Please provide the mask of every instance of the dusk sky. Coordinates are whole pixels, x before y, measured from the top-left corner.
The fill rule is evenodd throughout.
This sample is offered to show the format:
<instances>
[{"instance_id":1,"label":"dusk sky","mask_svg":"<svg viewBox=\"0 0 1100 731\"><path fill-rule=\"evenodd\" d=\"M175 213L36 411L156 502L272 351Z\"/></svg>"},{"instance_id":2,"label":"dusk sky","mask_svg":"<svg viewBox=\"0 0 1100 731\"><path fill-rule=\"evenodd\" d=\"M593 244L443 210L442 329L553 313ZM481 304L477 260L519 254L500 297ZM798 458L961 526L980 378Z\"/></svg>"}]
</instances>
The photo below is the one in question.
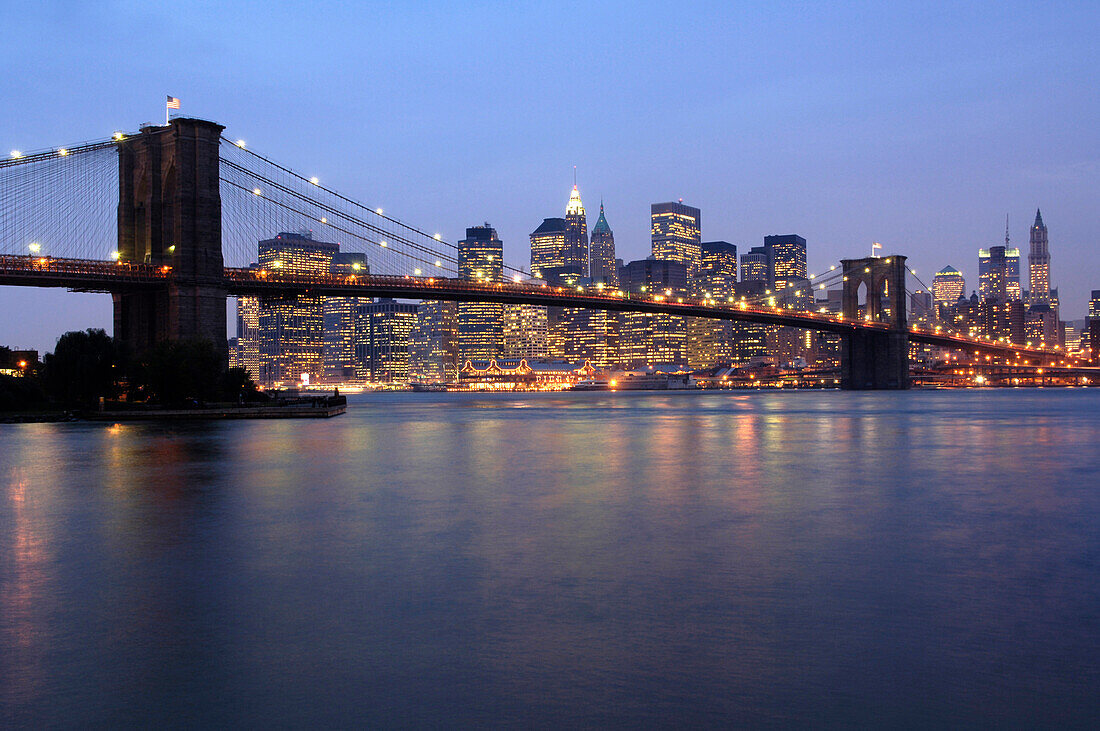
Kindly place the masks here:
<instances>
[{"instance_id":1,"label":"dusk sky","mask_svg":"<svg viewBox=\"0 0 1100 731\"><path fill-rule=\"evenodd\" d=\"M457 241L466 227L488 221L499 231L510 263L528 266L528 234L546 217L564 215L575 164L591 227L602 199L623 260L649 255L649 204L679 198L702 209L703 239L727 239L743 251L767 234L798 233L807 238L812 273L843 257L867 256L872 240L908 257L924 281L950 263L976 288L977 249L1003 242L1006 212L1026 267L1028 228L1039 206L1049 228L1053 285L1061 290L1063 320L1084 317L1090 289L1100 289L1096 244L1100 225L1100 3L923 3L905 10L882 3L549 3L79 3L6 3L0 96L0 150L31 150L109 136L163 118L166 93L182 99L181 114L216 120L256 150L363 202ZM61 331L110 326L110 297L0 287L0 344L50 350Z\"/></svg>"}]
</instances>

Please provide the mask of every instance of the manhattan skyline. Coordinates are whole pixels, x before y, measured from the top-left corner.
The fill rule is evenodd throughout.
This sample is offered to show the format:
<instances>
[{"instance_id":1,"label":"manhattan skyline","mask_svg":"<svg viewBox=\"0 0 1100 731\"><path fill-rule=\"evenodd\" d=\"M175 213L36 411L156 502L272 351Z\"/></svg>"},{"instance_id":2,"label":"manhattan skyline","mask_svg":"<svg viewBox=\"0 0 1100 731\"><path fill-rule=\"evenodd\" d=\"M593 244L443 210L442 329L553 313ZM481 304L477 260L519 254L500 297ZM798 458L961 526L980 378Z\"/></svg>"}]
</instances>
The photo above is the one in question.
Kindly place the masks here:
<instances>
[{"instance_id":1,"label":"manhattan skyline","mask_svg":"<svg viewBox=\"0 0 1100 731\"><path fill-rule=\"evenodd\" d=\"M1090 256L1100 219L1094 204L1098 155L1095 53L1075 30L1096 25L1100 12L1088 7L1015 3L897 11L866 7L847 10L717 8L684 12L675 24L651 7L590 10L571 4L511 11L484 5L464 13L449 5L367 11L320 6L305 55L284 53L293 12L278 6L258 17L241 10L194 10L176 17L156 8L111 6L59 15L49 9L27 8L14 22L15 40L0 52L12 67L39 66L33 86L15 76L0 80L5 98L20 100L19 113L0 120L0 143L11 149L35 149L135 128L160 116L165 92L181 99L181 113L227 123L227 133L350 196L458 241L467 227L488 220L498 232L509 264L526 265L528 235L547 216L561 215L577 165L580 195L593 212L602 198L624 262L649 254L649 205L678 198L704 212L703 240L727 240L744 252L770 234L796 233L807 238L810 272L841 258L865 256L872 240L906 254L924 281L949 264L977 283L977 250L1000 243L1006 211L1013 243L1024 249L1036 207L1050 229L1051 283L1061 294L1064 320L1082 317L1097 280ZM0 292L0 307L25 314L4 328L3 341L46 350L63 330L110 325L109 297L22 290ZM532 28L535 17L590 27L592 43L561 48ZM375 34L369 46L338 41L369 25ZM31 29L81 30L31 42ZM545 104L566 90L582 106ZM130 28L117 27L121 9L128 13Z\"/></svg>"}]
</instances>

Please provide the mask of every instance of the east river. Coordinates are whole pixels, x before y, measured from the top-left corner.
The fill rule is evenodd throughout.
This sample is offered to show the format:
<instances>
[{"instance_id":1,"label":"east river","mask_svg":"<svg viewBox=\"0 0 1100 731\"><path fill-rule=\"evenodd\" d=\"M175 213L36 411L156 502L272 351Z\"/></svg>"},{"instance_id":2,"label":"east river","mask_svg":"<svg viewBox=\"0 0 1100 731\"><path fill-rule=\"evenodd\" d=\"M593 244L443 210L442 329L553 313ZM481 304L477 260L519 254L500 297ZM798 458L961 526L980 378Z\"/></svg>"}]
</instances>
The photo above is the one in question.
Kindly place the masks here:
<instances>
[{"instance_id":1,"label":"east river","mask_svg":"<svg viewBox=\"0 0 1100 731\"><path fill-rule=\"evenodd\" d=\"M794 392L570 394L375 394L353 397L346 416L325 420L110 425L79 423L0 426L0 726L380 727L497 725L548 726L1094 726L1100 722L1100 389L883 393Z\"/></svg>"}]
</instances>

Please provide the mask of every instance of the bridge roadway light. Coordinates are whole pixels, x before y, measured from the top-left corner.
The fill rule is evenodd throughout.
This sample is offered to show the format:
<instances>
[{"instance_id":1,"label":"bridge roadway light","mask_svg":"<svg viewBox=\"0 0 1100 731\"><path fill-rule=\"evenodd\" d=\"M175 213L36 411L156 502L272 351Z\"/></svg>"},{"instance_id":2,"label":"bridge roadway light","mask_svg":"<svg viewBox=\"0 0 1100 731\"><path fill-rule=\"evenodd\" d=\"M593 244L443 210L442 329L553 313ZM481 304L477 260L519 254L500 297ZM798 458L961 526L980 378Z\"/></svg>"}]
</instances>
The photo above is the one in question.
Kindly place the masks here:
<instances>
[{"instance_id":1,"label":"bridge roadway light","mask_svg":"<svg viewBox=\"0 0 1100 731\"><path fill-rule=\"evenodd\" d=\"M422 270L418 268L414 269L414 274L415 276L419 276L422 274Z\"/></svg>"},{"instance_id":2,"label":"bridge roadway light","mask_svg":"<svg viewBox=\"0 0 1100 731\"><path fill-rule=\"evenodd\" d=\"M41 251L41 246L38 242L33 242L27 247L31 252L36 254Z\"/></svg>"},{"instance_id":3,"label":"bridge roadway light","mask_svg":"<svg viewBox=\"0 0 1100 731\"><path fill-rule=\"evenodd\" d=\"M113 135L113 139L117 141L120 141L124 139L124 134L120 131L116 131Z\"/></svg>"},{"instance_id":4,"label":"bridge roadway light","mask_svg":"<svg viewBox=\"0 0 1100 731\"><path fill-rule=\"evenodd\" d=\"M112 260L117 261L121 260L120 259L120 252L116 250L111 252L110 256Z\"/></svg>"},{"instance_id":5,"label":"bridge roadway light","mask_svg":"<svg viewBox=\"0 0 1100 731\"><path fill-rule=\"evenodd\" d=\"M437 260L433 263L437 267L442 267L442 263L441 260Z\"/></svg>"}]
</instances>

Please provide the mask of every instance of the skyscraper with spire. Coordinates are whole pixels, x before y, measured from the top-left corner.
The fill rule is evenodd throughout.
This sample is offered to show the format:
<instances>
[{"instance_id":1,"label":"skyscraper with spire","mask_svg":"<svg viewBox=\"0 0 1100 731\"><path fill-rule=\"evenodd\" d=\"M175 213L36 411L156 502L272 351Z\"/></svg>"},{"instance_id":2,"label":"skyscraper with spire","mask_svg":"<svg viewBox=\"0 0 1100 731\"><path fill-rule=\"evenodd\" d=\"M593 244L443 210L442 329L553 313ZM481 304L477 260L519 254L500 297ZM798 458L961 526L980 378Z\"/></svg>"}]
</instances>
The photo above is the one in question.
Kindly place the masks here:
<instances>
[{"instance_id":1,"label":"skyscraper with spire","mask_svg":"<svg viewBox=\"0 0 1100 731\"><path fill-rule=\"evenodd\" d=\"M988 249L979 249L979 293L983 302L990 301L1005 302L1022 300L1022 289L1020 283L1020 249L1011 246L1008 225L1008 219L1006 215L1005 246L993 246Z\"/></svg>"},{"instance_id":2,"label":"skyscraper with spire","mask_svg":"<svg viewBox=\"0 0 1100 731\"><path fill-rule=\"evenodd\" d=\"M565 247L566 251L566 266L578 266L582 277L588 277L590 273L589 262L589 241L585 210L580 197L576 182L571 192L567 206L565 219L566 225Z\"/></svg>"},{"instance_id":3,"label":"skyscraper with spire","mask_svg":"<svg viewBox=\"0 0 1100 731\"><path fill-rule=\"evenodd\" d=\"M591 232L590 251L590 276L594 282L602 282L613 287L618 287L618 273L617 268L614 235L607 222L605 215L603 202L601 200L599 217Z\"/></svg>"},{"instance_id":4,"label":"skyscraper with spire","mask_svg":"<svg viewBox=\"0 0 1100 731\"><path fill-rule=\"evenodd\" d=\"M1048 246L1048 232L1041 216L1041 211L1037 209L1035 220L1030 230L1029 273L1030 302L1034 304L1050 302L1050 258Z\"/></svg>"}]
</instances>

